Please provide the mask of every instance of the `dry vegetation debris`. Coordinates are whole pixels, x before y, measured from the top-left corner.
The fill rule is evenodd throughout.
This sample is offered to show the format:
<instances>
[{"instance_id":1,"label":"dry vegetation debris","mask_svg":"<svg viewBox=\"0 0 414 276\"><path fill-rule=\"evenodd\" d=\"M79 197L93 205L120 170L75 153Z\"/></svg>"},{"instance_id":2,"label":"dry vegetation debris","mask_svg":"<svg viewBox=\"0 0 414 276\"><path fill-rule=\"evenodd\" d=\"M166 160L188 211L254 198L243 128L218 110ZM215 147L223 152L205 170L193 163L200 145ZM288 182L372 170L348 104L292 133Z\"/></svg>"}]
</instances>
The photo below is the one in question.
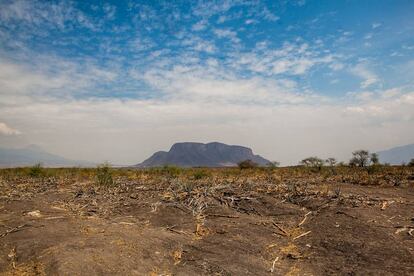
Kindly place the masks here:
<instances>
[{"instance_id":1,"label":"dry vegetation debris","mask_svg":"<svg viewBox=\"0 0 414 276\"><path fill-rule=\"evenodd\" d=\"M391 274L408 275L414 273L414 170L408 167L384 167L374 172L361 168L340 167L324 168L317 172L303 167L288 168L218 169L192 169L164 168L147 170L117 169L98 171L91 169L42 169L34 177L29 168L0 170L0 272L7 274L81 274L96 275L100 274L207 275L264 275L269 273L290 275L351 274Z\"/></svg>"}]
</instances>

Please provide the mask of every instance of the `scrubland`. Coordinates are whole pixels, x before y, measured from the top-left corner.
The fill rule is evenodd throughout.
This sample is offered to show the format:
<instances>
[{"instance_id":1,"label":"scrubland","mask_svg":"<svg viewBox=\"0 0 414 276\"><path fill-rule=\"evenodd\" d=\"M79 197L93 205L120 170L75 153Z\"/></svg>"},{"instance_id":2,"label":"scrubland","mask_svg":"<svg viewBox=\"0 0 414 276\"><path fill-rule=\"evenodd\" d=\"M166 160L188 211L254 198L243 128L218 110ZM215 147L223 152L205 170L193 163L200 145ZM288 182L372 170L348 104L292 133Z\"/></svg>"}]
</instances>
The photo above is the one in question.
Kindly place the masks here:
<instances>
[{"instance_id":1,"label":"scrubland","mask_svg":"<svg viewBox=\"0 0 414 276\"><path fill-rule=\"evenodd\" d=\"M341 166L314 168L301 167L269 168L182 169L174 167L152 169L116 169L104 166L96 169L71 168L49 169L38 167L0 170L0 274L9 275L407 275L414 275L414 168L405 166L378 166L364 168Z\"/></svg>"}]
</instances>

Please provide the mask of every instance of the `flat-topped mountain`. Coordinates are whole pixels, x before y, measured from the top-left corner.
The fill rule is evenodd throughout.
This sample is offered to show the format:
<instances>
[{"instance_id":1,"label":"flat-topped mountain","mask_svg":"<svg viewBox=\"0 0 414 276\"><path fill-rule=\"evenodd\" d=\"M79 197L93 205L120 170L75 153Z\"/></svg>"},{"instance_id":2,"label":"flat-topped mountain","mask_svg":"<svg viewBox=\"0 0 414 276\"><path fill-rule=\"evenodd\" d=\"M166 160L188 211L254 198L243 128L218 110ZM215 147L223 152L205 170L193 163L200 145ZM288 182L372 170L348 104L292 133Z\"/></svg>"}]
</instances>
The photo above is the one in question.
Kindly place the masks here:
<instances>
[{"instance_id":1,"label":"flat-topped mountain","mask_svg":"<svg viewBox=\"0 0 414 276\"><path fill-rule=\"evenodd\" d=\"M155 167L167 165L174 165L182 167L217 167L236 166L240 162L249 159L261 166L267 165L270 161L264 158L259 155L255 155L251 149L246 147L234 145L228 145L221 143L215 142L204 144L202 143L186 142L175 143L168 152L164 151L160 151L153 154L150 158L139 164L135 165L137 167Z\"/></svg>"}]
</instances>

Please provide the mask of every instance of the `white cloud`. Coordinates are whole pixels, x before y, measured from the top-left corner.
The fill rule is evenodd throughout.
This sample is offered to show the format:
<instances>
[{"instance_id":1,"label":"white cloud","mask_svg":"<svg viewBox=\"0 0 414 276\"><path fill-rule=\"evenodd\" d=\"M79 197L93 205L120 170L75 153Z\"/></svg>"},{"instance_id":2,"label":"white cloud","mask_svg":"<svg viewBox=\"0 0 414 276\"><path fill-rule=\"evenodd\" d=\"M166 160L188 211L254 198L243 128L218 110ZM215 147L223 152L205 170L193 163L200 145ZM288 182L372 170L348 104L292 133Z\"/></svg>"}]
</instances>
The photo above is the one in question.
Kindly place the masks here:
<instances>
[{"instance_id":1,"label":"white cloud","mask_svg":"<svg viewBox=\"0 0 414 276\"><path fill-rule=\"evenodd\" d=\"M49 3L42 1L17 0L15 1L6 1L0 2L0 21L12 23L17 21L25 25L26 28L33 30L33 27L45 27L62 29L71 28L71 24L75 24L89 29L96 30L99 28L98 24L94 22L83 13L72 5L72 3L64 1L59 1L55 3Z\"/></svg>"},{"instance_id":2,"label":"white cloud","mask_svg":"<svg viewBox=\"0 0 414 276\"><path fill-rule=\"evenodd\" d=\"M233 66L237 68L247 68L254 72L261 73L268 75L290 74L291 75L305 75L313 66L324 64L338 64L333 66L336 68L341 63L335 62L335 58L331 55L324 55L316 51L311 49L309 45L305 43L299 44L286 43L280 48L275 50L267 48L267 44L257 44L257 48L251 52L235 54L233 60Z\"/></svg>"},{"instance_id":3,"label":"white cloud","mask_svg":"<svg viewBox=\"0 0 414 276\"><path fill-rule=\"evenodd\" d=\"M375 23L372 23L371 27L373 28L371 29L375 29L378 28L382 26L382 23L377 22L373 22Z\"/></svg>"},{"instance_id":4,"label":"white cloud","mask_svg":"<svg viewBox=\"0 0 414 276\"><path fill-rule=\"evenodd\" d=\"M208 21L204 19L197 22L197 23L192 26L192 30L195 31L200 31L206 29L207 25L208 25Z\"/></svg>"},{"instance_id":5,"label":"white cloud","mask_svg":"<svg viewBox=\"0 0 414 276\"><path fill-rule=\"evenodd\" d=\"M240 40L237 36L237 33L228 29L215 29L214 32L215 35L220 38L226 38L230 40L231 41L236 44L240 42Z\"/></svg>"},{"instance_id":6,"label":"white cloud","mask_svg":"<svg viewBox=\"0 0 414 276\"><path fill-rule=\"evenodd\" d=\"M22 133L18 130L14 129L10 127L6 124L2 122L0 122L0 135L18 135Z\"/></svg>"},{"instance_id":7,"label":"white cloud","mask_svg":"<svg viewBox=\"0 0 414 276\"><path fill-rule=\"evenodd\" d=\"M109 20L113 20L115 18L116 8L116 7L107 3L106 2L103 6L103 9L105 13L105 18Z\"/></svg>"},{"instance_id":8,"label":"white cloud","mask_svg":"<svg viewBox=\"0 0 414 276\"><path fill-rule=\"evenodd\" d=\"M362 89L365 89L375 84L376 84L380 81L378 77L375 73L368 69L367 65L363 63L360 63L350 69L350 72L356 76L363 79L363 80L360 85Z\"/></svg>"}]
</instances>

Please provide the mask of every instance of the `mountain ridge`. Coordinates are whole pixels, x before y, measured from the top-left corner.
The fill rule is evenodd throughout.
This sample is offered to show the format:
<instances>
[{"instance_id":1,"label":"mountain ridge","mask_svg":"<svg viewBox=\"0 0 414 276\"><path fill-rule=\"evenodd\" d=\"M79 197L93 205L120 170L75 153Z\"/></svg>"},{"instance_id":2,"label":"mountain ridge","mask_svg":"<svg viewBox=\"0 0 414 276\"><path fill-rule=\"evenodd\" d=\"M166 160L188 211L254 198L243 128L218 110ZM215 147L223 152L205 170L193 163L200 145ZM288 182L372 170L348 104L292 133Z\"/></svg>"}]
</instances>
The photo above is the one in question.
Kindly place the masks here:
<instances>
[{"instance_id":1,"label":"mountain ridge","mask_svg":"<svg viewBox=\"0 0 414 276\"><path fill-rule=\"evenodd\" d=\"M92 162L81 161L77 160L71 160L55 154L50 153L46 151L38 145L31 144L21 148L0 148L0 167L10 167L31 166L37 163L41 163L43 166L50 167L54 167L85 166L95 166Z\"/></svg>"},{"instance_id":2,"label":"mountain ridge","mask_svg":"<svg viewBox=\"0 0 414 276\"><path fill-rule=\"evenodd\" d=\"M414 144L409 144L407 145L399 146L391 148L386 150L380 151L377 152L381 163L388 163L392 164L397 165L404 163L408 163L411 159L414 159Z\"/></svg>"},{"instance_id":3,"label":"mountain ridge","mask_svg":"<svg viewBox=\"0 0 414 276\"><path fill-rule=\"evenodd\" d=\"M236 145L229 145L218 142L203 143L193 142L179 142L172 145L169 151L157 151L150 157L141 163L134 165L134 167L155 167L167 165L174 165L184 167L220 167L237 166L237 163L249 159L261 166L267 165L270 161L259 155L255 155L251 149L247 147Z\"/></svg>"}]
</instances>

